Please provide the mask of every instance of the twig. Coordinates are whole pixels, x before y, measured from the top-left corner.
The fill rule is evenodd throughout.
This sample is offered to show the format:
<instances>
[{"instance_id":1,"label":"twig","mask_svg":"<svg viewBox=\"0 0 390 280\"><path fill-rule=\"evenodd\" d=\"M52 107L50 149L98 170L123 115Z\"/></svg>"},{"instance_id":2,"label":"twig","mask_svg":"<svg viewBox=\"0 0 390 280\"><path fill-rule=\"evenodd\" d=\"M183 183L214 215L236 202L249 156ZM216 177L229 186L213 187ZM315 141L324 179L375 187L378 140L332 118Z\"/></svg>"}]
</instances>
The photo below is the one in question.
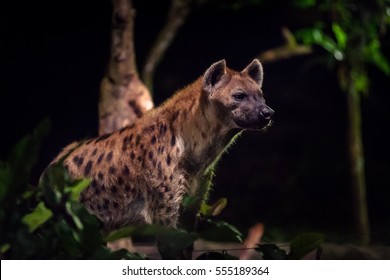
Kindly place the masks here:
<instances>
[{"instance_id":1,"label":"twig","mask_svg":"<svg viewBox=\"0 0 390 280\"><path fill-rule=\"evenodd\" d=\"M274 48L266 51L262 53L258 56L259 60L263 63L269 63L290 58L291 57L302 55L310 54L312 51L311 47L303 45L299 45L296 41L293 35L288 28L284 27L282 29L282 34L285 40L285 44L279 47Z\"/></svg>"},{"instance_id":2,"label":"twig","mask_svg":"<svg viewBox=\"0 0 390 280\"><path fill-rule=\"evenodd\" d=\"M145 84L149 89L152 93L153 83L153 79L155 70L159 63L162 59L167 49L171 44L179 29L184 23L186 18L189 13L191 0L171 0L171 4L170 8L166 22L164 26L161 30L154 43L147 57L146 62L142 71L142 77Z\"/></svg>"}]
</instances>

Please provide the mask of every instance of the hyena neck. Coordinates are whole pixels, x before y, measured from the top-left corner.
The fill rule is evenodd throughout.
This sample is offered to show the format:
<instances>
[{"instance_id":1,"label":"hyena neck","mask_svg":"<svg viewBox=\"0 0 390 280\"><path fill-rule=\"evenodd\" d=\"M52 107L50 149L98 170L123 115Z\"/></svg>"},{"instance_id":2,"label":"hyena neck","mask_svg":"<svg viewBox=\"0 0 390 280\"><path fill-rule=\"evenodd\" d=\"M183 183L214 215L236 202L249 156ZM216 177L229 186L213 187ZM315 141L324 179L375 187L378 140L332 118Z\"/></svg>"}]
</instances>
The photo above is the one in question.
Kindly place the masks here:
<instances>
[{"instance_id":1,"label":"hyena neck","mask_svg":"<svg viewBox=\"0 0 390 280\"><path fill-rule=\"evenodd\" d=\"M209 103L205 94L202 90L201 83L198 81L184 90L180 93L187 96L179 100L186 100L186 103L174 107L179 111L172 114L180 114L176 121L177 125L176 129L179 137L182 141L184 153L182 159L182 165L188 174L196 176L203 172L225 149L233 138L239 131L232 129L219 115L216 108Z\"/></svg>"}]
</instances>

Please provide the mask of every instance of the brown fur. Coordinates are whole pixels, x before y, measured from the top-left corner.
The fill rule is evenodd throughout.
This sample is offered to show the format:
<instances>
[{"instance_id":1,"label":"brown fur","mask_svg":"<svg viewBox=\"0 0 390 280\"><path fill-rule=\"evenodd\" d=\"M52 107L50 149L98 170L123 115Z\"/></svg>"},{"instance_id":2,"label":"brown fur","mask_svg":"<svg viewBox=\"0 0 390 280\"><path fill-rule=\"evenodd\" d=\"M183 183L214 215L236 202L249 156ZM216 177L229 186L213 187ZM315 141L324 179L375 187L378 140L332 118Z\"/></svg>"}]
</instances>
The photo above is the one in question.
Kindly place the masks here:
<instances>
[{"instance_id":1,"label":"brown fur","mask_svg":"<svg viewBox=\"0 0 390 280\"><path fill-rule=\"evenodd\" d=\"M185 194L194 195L205 170L224 150L234 133L246 128L259 129L269 124L272 111L264 102L261 91L262 75L261 64L256 60L240 73L226 68L225 61L221 61L212 65L203 76L176 94L161 106L151 111L131 125L119 131L93 139L80 144L74 143L65 148L55 161L67 154L64 164L72 178L88 177L92 179L92 183L81 195L80 199L87 209L99 217L110 230L131 224L154 223L172 226L176 226L182 199ZM248 94L248 103L238 102L231 95L238 91ZM267 111L268 116L258 121L251 114L259 114L259 110Z\"/></svg>"}]
</instances>

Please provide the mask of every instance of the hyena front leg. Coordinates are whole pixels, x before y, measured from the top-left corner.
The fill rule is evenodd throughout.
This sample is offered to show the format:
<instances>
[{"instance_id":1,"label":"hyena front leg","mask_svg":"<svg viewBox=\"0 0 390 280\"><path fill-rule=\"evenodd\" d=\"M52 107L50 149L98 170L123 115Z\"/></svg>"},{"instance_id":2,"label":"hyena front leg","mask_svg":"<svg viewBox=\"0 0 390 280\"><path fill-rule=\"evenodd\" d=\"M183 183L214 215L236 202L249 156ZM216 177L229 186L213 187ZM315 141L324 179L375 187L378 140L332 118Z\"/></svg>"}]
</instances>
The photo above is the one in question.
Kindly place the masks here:
<instances>
[{"instance_id":1,"label":"hyena front leg","mask_svg":"<svg viewBox=\"0 0 390 280\"><path fill-rule=\"evenodd\" d=\"M166 226L173 227L177 227L180 208L181 208L182 199L184 194L184 187L180 187L177 189L173 189L166 185L158 188L155 199L155 206L153 220L154 223Z\"/></svg>"}]
</instances>

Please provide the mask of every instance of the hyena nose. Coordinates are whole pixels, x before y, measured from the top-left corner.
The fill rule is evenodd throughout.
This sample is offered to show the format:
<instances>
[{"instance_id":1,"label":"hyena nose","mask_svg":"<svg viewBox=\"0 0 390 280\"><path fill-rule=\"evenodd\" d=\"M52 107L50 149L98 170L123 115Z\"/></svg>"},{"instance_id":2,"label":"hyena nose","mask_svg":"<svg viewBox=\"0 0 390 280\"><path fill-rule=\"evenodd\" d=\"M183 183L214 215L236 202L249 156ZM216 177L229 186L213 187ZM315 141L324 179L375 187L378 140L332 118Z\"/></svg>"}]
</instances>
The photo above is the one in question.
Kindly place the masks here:
<instances>
[{"instance_id":1,"label":"hyena nose","mask_svg":"<svg viewBox=\"0 0 390 280\"><path fill-rule=\"evenodd\" d=\"M274 109L273 111L270 107L266 106L267 107L263 107L260 113L262 117L266 120L270 120L274 114Z\"/></svg>"}]
</instances>

